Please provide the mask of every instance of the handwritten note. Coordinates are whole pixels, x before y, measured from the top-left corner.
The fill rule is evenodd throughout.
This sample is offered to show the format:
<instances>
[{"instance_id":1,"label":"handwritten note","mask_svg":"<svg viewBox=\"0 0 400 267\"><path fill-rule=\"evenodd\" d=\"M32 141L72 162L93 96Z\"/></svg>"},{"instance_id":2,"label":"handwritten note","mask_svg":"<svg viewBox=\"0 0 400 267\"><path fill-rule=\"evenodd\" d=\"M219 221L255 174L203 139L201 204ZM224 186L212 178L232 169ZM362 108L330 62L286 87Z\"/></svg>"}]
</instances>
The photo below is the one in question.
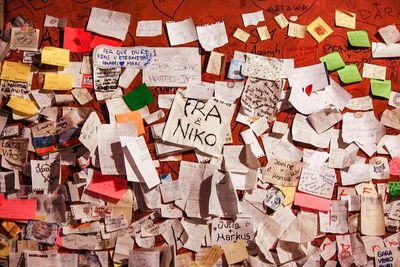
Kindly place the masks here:
<instances>
[{"instance_id":1,"label":"handwritten note","mask_svg":"<svg viewBox=\"0 0 400 267\"><path fill-rule=\"evenodd\" d=\"M249 218L239 218L235 220L213 220L211 228L211 237L213 245L222 245L231 243L240 240L246 241L246 244L250 244L254 237L253 219Z\"/></svg>"},{"instance_id":2,"label":"handwritten note","mask_svg":"<svg viewBox=\"0 0 400 267\"><path fill-rule=\"evenodd\" d=\"M334 169L324 168L319 168L303 167L301 173L298 189L300 191L314 195L331 199L336 181L336 175Z\"/></svg>"},{"instance_id":3,"label":"handwritten note","mask_svg":"<svg viewBox=\"0 0 400 267\"><path fill-rule=\"evenodd\" d=\"M319 43L322 41L332 33L333 31L325 21L320 17L319 17L316 19L307 26L307 31L313 36L315 40Z\"/></svg>"},{"instance_id":4,"label":"handwritten note","mask_svg":"<svg viewBox=\"0 0 400 267\"><path fill-rule=\"evenodd\" d=\"M351 12L339 10L336 10L335 13L335 22L336 26L341 27L352 29L355 29L356 27L356 14Z\"/></svg>"},{"instance_id":5,"label":"handwritten note","mask_svg":"<svg viewBox=\"0 0 400 267\"><path fill-rule=\"evenodd\" d=\"M262 79L271 80L277 80L285 77L283 73L284 67L284 61L280 59L272 58L261 56L251 54L247 54L245 63L242 65L242 69L241 71L243 75Z\"/></svg>"},{"instance_id":6,"label":"handwritten note","mask_svg":"<svg viewBox=\"0 0 400 267\"><path fill-rule=\"evenodd\" d=\"M179 22L172 21L166 22L166 25L168 36L171 46L183 44L198 40L198 38L195 26L193 21L191 17Z\"/></svg>"},{"instance_id":7,"label":"handwritten note","mask_svg":"<svg viewBox=\"0 0 400 267\"><path fill-rule=\"evenodd\" d=\"M147 20L143 21L138 21L136 31L136 36L141 37L151 37L158 36L162 34L162 21L160 20Z\"/></svg>"},{"instance_id":8,"label":"handwritten note","mask_svg":"<svg viewBox=\"0 0 400 267\"><path fill-rule=\"evenodd\" d=\"M221 152L229 128L235 105L231 103L227 103L218 99L212 98L207 101L187 98L184 98L184 92L179 90L176 95L170 114L163 133L162 140L178 144L195 147L203 152L211 155L215 155Z\"/></svg>"},{"instance_id":9,"label":"handwritten note","mask_svg":"<svg viewBox=\"0 0 400 267\"><path fill-rule=\"evenodd\" d=\"M224 22L220 21L213 24L210 24L198 26L196 28L200 44L207 51L212 51L213 49L221 47L227 43L228 43L228 39L226 31Z\"/></svg>"},{"instance_id":10,"label":"handwritten note","mask_svg":"<svg viewBox=\"0 0 400 267\"><path fill-rule=\"evenodd\" d=\"M59 66L64 67L69 65L70 61L70 52L69 50L55 47L45 47L42 49L41 62L44 64Z\"/></svg>"},{"instance_id":11,"label":"handwritten note","mask_svg":"<svg viewBox=\"0 0 400 267\"><path fill-rule=\"evenodd\" d=\"M262 173L262 181L270 183L277 185L290 186L297 186L298 180L300 174L301 166L298 162L279 159L277 158L270 158L265 168Z\"/></svg>"},{"instance_id":12,"label":"handwritten note","mask_svg":"<svg viewBox=\"0 0 400 267\"><path fill-rule=\"evenodd\" d=\"M44 84L43 89L50 90L68 90L72 89L74 76L71 74L62 74L50 73L46 73L45 76L45 80Z\"/></svg>"},{"instance_id":13,"label":"handwritten note","mask_svg":"<svg viewBox=\"0 0 400 267\"><path fill-rule=\"evenodd\" d=\"M39 38L39 29L29 28L24 29L16 27L12 27L11 32L11 41L10 39L11 50L37 51L38 44Z\"/></svg>"},{"instance_id":14,"label":"handwritten note","mask_svg":"<svg viewBox=\"0 0 400 267\"><path fill-rule=\"evenodd\" d=\"M6 80L10 80L20 82L29 82L30 72L30 67L28 64L18 63L19 62L4 61L1 74L0 79Z\"/></svg>"},{"instance_id":15,"label":"handwritten note","mask_svg":"<svg viewBox=\"0 0 400 267\"><path fill-rule=\"evenodd\" d=\"M18 96L23 98L29 94L30 90L30 86L28 83L24 82L19 82L8 80L1 80L0 83L0 95L7 96Z\"/></svg>"},{"instance_id":16,"label":"handwritten note","mask_svg":"<svg viewBox=\"0 0 400 267\"><path fill-rule=\"evenodd\" d=\"M148 67L153 61L154 50L149 48L143 47L116 47L100 45L95 48L93 52L93 64L101 68L131 67L140 68L140 69Z\"/></svg>"},{"instance_id":17,"label":"handwritten note","mask_svg":"<svg viewBox=\"0 0 400 267\"><path fill-rule=\"evenodd\" d=\"M94 89L99 92L107 92L116 90L118 87L118 82L119 76L121 72L121 68L115 68L103 69L95 67L94 68Z\"/></svg>"},{"instance_id":18,"label":"handwritten note","mask_svg":"<svg viewBox=\"0 0 400 267\"><path fill-rule=\"evenodd\" d=\"M201 81L201 59L197 48L154 48L155 53L156 55L152 64L147 68L143 70L143 82L150 86L169 86L186 87L189 80Z\"/></svg>"},{"instance_id":19,"label":"handwritten note","mask_svg":"<svg viewBox=\"0 0 400 267\"><path fill-rule=\"evenodd\" d=\"M279 98L283 85L281 80L275 81L263 80L255 78L248 78L245 85L241 100L241 108L239 112L249 117L264 117L270 120L273 115L274 115Z\"/></svg>"},{"instance_id":20,"label":"handwritten note","mask_svg":"<svg viewBox=\"0 0 400 267\"><path fill-rule=\"evenodd\" d=\"M38 109L35 104L36 103L30 100L31 99L26 99L19 97L15 96L11 96L9 101L6 105L16 111L20 112L27 115L35 115L37 112L38 114Z\"/></svg>"},{"instance_id":21,"label":"handwritten note","mask_svg":"<svg viewBox=\"0 0 400 267\"><path fill-rule=\"evenodd\" d=\"M120 40L124 40L129 27L131 16L131 14L114 11L107 10L102 8L92 7L88 23L86 28L88 32L89 31L97 33L103 35L115 38Z\"/></svg>"},{"instance_id":22,"label":"handwritten note","mask_svg":"<svg viewBox=\"0 0 400 267\"><path fill-rule=\"evenodd\" d=\"M360 30L358 31L348 31L347 34L348 40L351 45L351 46L358 47L371 47L368 36L368 32L365 30Z\"/></svg>"}]
</instances>

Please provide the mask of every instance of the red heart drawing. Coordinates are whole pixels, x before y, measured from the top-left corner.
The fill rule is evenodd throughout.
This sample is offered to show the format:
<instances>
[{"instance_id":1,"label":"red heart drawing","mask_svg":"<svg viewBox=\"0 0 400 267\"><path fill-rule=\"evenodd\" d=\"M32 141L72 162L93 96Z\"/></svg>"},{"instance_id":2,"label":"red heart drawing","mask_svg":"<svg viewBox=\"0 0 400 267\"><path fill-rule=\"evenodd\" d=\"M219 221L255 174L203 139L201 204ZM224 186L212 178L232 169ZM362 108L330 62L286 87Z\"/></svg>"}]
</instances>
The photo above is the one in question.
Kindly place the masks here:
<instances>
[{"instance_id":1,"label":"red heart drawing","mask_svg":"<svg viewBox=\"0 0 400 267\"><path fill-rule=\"evenodd\" d=\"M305 89L305 93L309 96L311 95L312 91L312 84L308 85L307 86Z\"/></svg>"},{"instance_id":2,"label":"red heart drawing","mask_svg":"<svg viewBox=\"0 0 400 267\"><path fill-rule=\"evenodd\" d=\"M182 4L183 4L184 0L153 0L153 4L157 10L158 10L165 15L172 19L174 18L175 14Z\"/></svg>"}]
</instances>

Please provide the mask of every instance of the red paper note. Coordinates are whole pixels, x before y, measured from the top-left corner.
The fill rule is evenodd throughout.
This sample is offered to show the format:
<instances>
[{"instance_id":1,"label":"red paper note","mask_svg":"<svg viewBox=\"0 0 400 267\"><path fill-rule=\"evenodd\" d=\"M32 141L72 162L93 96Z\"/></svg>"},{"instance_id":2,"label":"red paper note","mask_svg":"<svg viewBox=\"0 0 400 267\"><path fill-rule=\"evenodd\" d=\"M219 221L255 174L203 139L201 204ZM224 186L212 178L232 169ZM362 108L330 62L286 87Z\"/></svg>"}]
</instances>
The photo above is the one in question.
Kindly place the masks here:
<instances>
[{"instance_id":1,"label":"red paper note","mask_svg":"<svg viewBox=\"0 0 400 267\"><path fill-rule=\"evenodd\" d=\"M327 211L330 209L331 201L330 199L323 198L303 193L297 192L295 194L294 205L296 205L305 208L321 211Z\"/></svg>"},{"instance_id":2,"label":"red paper note","mask_svg":"<svg viewBox=\"0 0 400 267\"><path fill-rule=\"evenodd\" d=\"M393 175L400 175L400 157L395 157L390 161L389 166L390 174Z\"/></svg>"},{"instance_id":3,"label":"red paper note","mask_svg":"<svg viewBox=\"0 0 400 267\"><path fill-rule=\"evenodd\" d=\"M112 200L116 202L121 199L123 195L127 189L127 180L123 176L119 176L103 175L99 172L94 172L92 180L87 189L90 193L94 194L101 198L103 197L108 201Z\"/></svg>"},{"instance_id":4,"label":"red paper note","mask_svg":"<svg viewBox=\"0 0 400 267\"><path fill-rule=\"evenodd\" d=\"M37 199L4 199L4 195L0 195L0 209L0 218L8 220L36 220L36 215Z\"/></svg>"},{"instance_id":5,"label":"red paper note","mask_svg":"<svg viewBox=\"0 0 400 267\"><path fill-rule=\"evenodd\" d=\"M90 46L92 39L91 33L86 31L82 28L77 28L65 27L64 32L64 49L68 49L72 52L76 52L80 53L89 52L93 50Z\"/></svg>"},{"instance_id":6,"label":"red paper note","mask_svg":"<svg viewBox=\"0 0 400 267\"><path fill-rule=\"evenodd\" d=\"M122 45L122 41L120 40L108 37L106 37L99 35L95 35L90 45L91 48L94 48L99 45L106 45L110 46L119 47Z\"/></svg>"}]
</instances>

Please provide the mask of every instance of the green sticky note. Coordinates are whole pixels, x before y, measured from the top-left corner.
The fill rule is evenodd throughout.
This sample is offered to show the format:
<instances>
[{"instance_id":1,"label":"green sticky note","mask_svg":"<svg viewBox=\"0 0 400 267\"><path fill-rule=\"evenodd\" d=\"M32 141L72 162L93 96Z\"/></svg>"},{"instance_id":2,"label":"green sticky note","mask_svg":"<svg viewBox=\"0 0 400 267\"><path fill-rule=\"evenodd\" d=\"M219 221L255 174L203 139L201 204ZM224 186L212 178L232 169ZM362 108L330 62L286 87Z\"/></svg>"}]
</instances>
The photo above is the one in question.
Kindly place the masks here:
<instances>
[{"instance_id":1,"label":"green sticky note","mask_svg":"<svg viewBox=\"0 0 400 267\"><path fill-rule=\"evenodd\" d=\"M132 91L122 97L127 105L132 111L141 109L142 108L148 104L154 101L154 99L152 94L145 83L142 83L142 84Z\"/></svg>"},{"instance_id":2,"label":"green sticky note","mask_svg":"<svg viewBox=\"0 0 400 267\"><path fill-rule=\"evenodd\" d=\"M391 80L385 80L383 81L371 79L371 91L374 96L377 96L382 97L388 99L390 98L391 88Z\"/></svg>"},{"instance_id":3,"label":"green sticky note","mask_svg":"<svg viewBox=\"0 0 400 267\"><path fill-rule=\"evenodd\" d=\"M347 84L349 83L360 82L362 79L358 70L357 66L354 64L349 64L351 65L347 65L343 68L339 70L338 69L338 74L342 82Z\"/></svg>"},{"instance_id":4,"label":"green sticky note","mask_svg":"<svg viewBox=\"0 0 400 267\"><path fill-rule=\"evenodd\" d=\"M392 196L400 196L400 182L392 181L390 181L388 182L389 194Z\"/></svg>"},{"instance_id":5,"label":"green sticky note","mask_svg":"<svg viewBox=\"0 0 400 267\"><path fill-rule=\"evenodd\" d=\"M370 44L368 36L368 32L365 30L361 30L359 31L351 31L347 32L347 35L349 43L354 47L370 47Z\"/></svg>"},{"instance_id":6,"label":"green sticky note","mask_svg":"<svg viewBox=\"0 0 400 267\"><path fill-rule=\"evenodd\" d=\"M345 64L343 60L338 52L334 52L321 57L320 56L320 61L323 62L325 62L328 70L331 71L339 69L345 66Z\"/></svg>"}]
</instances>

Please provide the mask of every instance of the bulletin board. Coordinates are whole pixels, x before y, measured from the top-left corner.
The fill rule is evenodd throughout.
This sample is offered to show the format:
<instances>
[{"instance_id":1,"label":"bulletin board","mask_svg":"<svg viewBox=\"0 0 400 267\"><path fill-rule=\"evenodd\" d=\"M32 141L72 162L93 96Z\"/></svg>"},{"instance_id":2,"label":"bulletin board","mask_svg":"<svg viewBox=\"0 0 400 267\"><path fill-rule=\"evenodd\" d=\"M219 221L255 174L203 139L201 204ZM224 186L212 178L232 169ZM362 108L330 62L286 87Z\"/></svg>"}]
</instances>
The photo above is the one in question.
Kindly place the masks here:
<instances>
[{"instance_id":1,"label":"bulletin board","mask_svg":"<svg viewBox=\"0 0 400 267\"><path fill-rule=\"evenodd\" d=\"M370 63L387 66L387 79L392 80L392 90L400 93L400 58L384 59L372 59L371 48L351 48L348 44L346 33L348 29L335 27L335 10L339 9L355 13L357 18L356 29L369 31L370 42L383 42L377 32L380 27L394 23L400 29L400 0L286 0L178 0L71 0L67 1L55 0L12 0L5 3L5 23L19 15L33 24L34 27L40 29L40 46L62 46L62 28L43 28L45 16L49 15L60 18L67 17L69 27L85 27L90 14L91 7L98 7L132 14L128 34L122 46L145 46L170 47L165 27L161 36L153 37L135 37L137 22L141 20L162 20L165 26L165 21L180 21L192 16L195 26L221 21L225 22L229 43L214 50L226 55L227 68L235 50L253 53L264 56L280 58L294 58L295 68L320 63L319 57L338 50L346 64L355 63L361 74L363 63ZM304 39L292 38L287 35L287 28L280 29L273 17L282 13L288 18L297 16L296 23L307 25L319 16L335 31L324 40L318 44L308 33ZM261 22L258 26L267 26L272 39L260 41L255 25L244 28L241 14L258 11L264 10L265 22ZM363 82L349 85L338 83L355 97L370 95L370 79L363 79ZM165 87L150 87L156 100L149 106L151 112L157 110L157 95L177 92L177 88ZM159 173L171 173L174 178L178 176L180 162L161 162ZM231 126L234 144L243 144L239 133L249 127L233 121ZM104 102L93 101L84 106L93 106L102 117L103 123L108 122L108 114ZM383 111L388 108L387 100L373 97L375 115L379 120ZM233 33L239 27L252 34L247 42L243 43L233 37ZM277 120L290 123L297 111L293 109L277 114ZM227 70L219 76L207 74L203 70L202 79L209 82L225 80ZM146 125L146 140L153 158L156 158L149 126ZM202 58L202 66L205 67L210 54L199 48ZM125 93L129 92L142 82L139 74ZM184 152L183 160L195 161L194 152ZM71 53L71 61L81 61L85 54ZM386 134L394 135L400 134L399 130L386 127ZM13 51L9 57L17 59L22 57L22 52ZM198 41L180 46L200 47ZM339 82L337 72L332 72L331 77ZM262 165L266 165L266 158L261 158ZM363 152L359 152L361 156L368 158ZM164 110L166 114L164 121L168 116L168 110ZM33 89L38 88L33 84Z\"/></svg>"}]
</instances>

